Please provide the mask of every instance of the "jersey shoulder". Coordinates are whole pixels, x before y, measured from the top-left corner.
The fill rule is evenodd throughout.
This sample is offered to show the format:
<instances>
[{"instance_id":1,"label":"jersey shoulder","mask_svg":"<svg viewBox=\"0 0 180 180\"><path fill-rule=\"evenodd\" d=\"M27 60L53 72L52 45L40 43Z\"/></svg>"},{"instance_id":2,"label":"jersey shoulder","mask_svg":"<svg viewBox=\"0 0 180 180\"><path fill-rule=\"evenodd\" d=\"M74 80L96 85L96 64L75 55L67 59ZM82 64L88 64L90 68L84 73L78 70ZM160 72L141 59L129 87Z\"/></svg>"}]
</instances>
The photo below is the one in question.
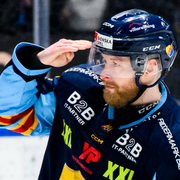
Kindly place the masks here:
<instances>
[{"instance_id":1,"label":"jersey shoulder","mask_svg":"<svg viewBox=\"0 0 180 180\"><path fill-rule=\"evenodd\" d=\"M82 65L77 66L67 69L62 75L62 77L66 79L66 80L70 82L74 82L74 79L78 85L83 82L84 83L88 81L88 84L89 82L91 86L92 85L101 86L102 87L104 83L102 81L100 77L101 76L99 76L89 69L88 69L86 64L82 64Z\"/></svg>"}]
</instances>

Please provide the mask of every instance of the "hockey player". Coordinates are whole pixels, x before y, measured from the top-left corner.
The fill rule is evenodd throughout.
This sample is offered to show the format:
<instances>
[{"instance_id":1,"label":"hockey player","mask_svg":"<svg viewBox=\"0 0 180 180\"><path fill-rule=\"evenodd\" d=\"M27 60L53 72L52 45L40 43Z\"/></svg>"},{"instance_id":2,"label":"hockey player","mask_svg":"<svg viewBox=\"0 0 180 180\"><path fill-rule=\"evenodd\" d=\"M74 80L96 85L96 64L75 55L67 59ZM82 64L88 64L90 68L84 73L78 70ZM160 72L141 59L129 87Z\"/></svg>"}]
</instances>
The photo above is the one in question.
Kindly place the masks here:
<instances>
[{"instance_id":1,"label":"hockey player","mask_svg":"<svg viewBox=\"0 0 180 180\"><path fill-rule=\"evenodd\" d=\"M107 180L180 180L180 108L170 95L163 80L171 68L177 53L177 44L170 25L162 18L141 10L133 9L117 14L104 23L99 31L95 33L95 42L81 41L75 41L63 39L45 49L37 45L26 43L20 43L15 48L12 59L6 67L0 77L0 116L1 127L27 135L41 135L51 133L38 180ZM56 77L52 80L44 79L51 66L58 67L63 66L72 60L75 52L91 47L87 64L68 69L60 77Z\"/></svg>"}]
</instances>

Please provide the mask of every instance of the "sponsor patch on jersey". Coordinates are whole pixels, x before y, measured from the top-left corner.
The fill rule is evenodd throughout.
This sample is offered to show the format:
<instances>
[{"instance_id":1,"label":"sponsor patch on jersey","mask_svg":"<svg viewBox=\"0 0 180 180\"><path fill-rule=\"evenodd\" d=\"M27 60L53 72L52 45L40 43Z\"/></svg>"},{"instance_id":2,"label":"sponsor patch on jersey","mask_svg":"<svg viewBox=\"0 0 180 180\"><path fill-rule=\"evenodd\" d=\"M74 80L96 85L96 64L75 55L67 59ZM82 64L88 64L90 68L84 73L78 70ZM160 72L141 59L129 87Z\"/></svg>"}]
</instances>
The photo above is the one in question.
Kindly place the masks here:
<instances>
[{"instance_id":1,"label":"sponsor patch on jersey","mask_svg":"<svg viewBox=\"0 0 180 180\"><path fill-rule=\"evenodd\" d=\"M92 71L91 70L78 67L72 67L74 68L69 68L69 69L65 71L65 73L72 72L76 72L88 75L88 76L93 78L98 84L103 85L104 85L104 84L99 76Z\"/></svg>"},{"instance_id":2,"label":"sponsor patch on jersey","mask_svg":"<svg viewBox=\"0 0 180 180\"><path fill-rule=\"evenodd\" d=\"M73 155L72 157L75 162L85 171L89 174L91 175L92 173L92 171L90 170L81 163L78 158L77 158ZM79 180L79 179L78 178L78 180Z\"/></svg>"},{"instance_id":3,"label":"sponsor patch on jersey","mask_svg":"<svg viewBox=\"0 0 180 180\"><path fill-rule=\"evenodd\" d=\"M95 141L100 144L103 144L104 142L104 140L100 138L95 134L93 134L95 133L91 134L91 138Z\"/></svg>"},{"instance_id":4,"label":"sponsor patch on jersey","mask_svg":"<svg viewBox=\"0 0 180 180\"><path fill-rule=\"evenodd\" d=\"M174 45L168 45L166 48L166 52L169 57L172 57L173 53L174 53L173 46Z\"/></svg>"},{"instance_id":5,"label":"sponsor patch on jersey","mask_svg":"<svg viewBox=\"0 0 180 180\"><path fill-rule=\"evenodd\" d=\"M166 136L167 140L168 140L171 147L172 152L174 155L178 168L179 171L180 169L180 151L178 147L175 139L172 132L171 131L167 124L166 124L164 119L162 118L158 118L160 119L157 119L161 128Z\"/></svg>"},{"instance_id":6,"label":"sponsor patch on jersey","mask_svg":"<svg viewBox=\"0 0 180 180\"><path fill-rule=\"evenodd\" d=\"M113 49L113 37L103 35L97 32L95 32L95 44L101 47L109 49Z\"/></svg>"},{"instance_id":7,"label":"sponsor patch on jersey","mask_svg":"<svg viewBox=\"0 0 180 180\"><path fill-rule=\"evenodd\" d=\"M113 149L123 155L129 160L135 163L137 163L136 159L139 157L143 149L140 143L138 143L135 139L130 136L131 135L127 133L119 137L116 141L112 146L112 150Z\"/></svg>"},{"instance_id":8,"label":"sponsor patch on jersey","mask_svg":"<svg viewBox=\"0 0 180 180\"><path fill-rule=\"evenodd\" d=\"M105 125L101 125L102 130L108 133L112 131L113 131L113 126L109 124L103 124Z\"/></svg>"},{"instance_id":9,"label":"sponsor patch on jersey","mask_svg":"<svg viewBox=\"0 0 180 180\"><path fill-rule=\"evenodd\" d=\"M112 162L112 161L109 160L108 163L108 168L104 174L103 173L103 177L104 177L110 180L115 180L113 179L119 180L123 180L127 179L128 180L132 180L134 175L134 170L129 169ZM119 171L119 175L118 173Z\"/></svg>"},{"instance_id":10,"label":"sponsor patch on jersey","mask_svg":"<svg viewBox=\"0 0 180 180\"><path fill-rule=\"evenodd\" d=\"M86 142L85 141L82 154L80 154L79 159L83 160L88 164L92 162L94 162L92 163L98 162L101 157L101 152L100 152L97 150L92 146L90 146L90 144Z\"/></svg>"}]
</instances>

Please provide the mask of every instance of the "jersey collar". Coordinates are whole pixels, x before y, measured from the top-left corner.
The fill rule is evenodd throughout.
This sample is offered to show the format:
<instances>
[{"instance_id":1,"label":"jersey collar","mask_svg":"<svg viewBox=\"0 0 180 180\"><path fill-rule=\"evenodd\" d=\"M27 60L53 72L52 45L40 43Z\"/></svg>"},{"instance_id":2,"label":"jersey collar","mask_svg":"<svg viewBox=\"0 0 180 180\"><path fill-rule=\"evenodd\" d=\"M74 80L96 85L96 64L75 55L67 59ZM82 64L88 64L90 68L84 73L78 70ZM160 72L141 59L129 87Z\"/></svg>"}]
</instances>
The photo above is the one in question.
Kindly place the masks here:
<instances>
[{"instance_id":1,"label":"jersey collar","mask_svg":"<svg viewBox=\"0 0 180 180\"><path fill-rule=\"evenodd\" d=\"M142 118L138 120L128 124L120 126L119 129L123 129L131 127L136 125L140 123L147 118L161 107L165 102L167 98L167 91L163 83L162 82L158 83L160 84L161 90L162 95L160 100L157 106L154 108ZM113 120L114 118L114 108L110 106L108 106L108 119Z\"/></svg>"}]
</instances>

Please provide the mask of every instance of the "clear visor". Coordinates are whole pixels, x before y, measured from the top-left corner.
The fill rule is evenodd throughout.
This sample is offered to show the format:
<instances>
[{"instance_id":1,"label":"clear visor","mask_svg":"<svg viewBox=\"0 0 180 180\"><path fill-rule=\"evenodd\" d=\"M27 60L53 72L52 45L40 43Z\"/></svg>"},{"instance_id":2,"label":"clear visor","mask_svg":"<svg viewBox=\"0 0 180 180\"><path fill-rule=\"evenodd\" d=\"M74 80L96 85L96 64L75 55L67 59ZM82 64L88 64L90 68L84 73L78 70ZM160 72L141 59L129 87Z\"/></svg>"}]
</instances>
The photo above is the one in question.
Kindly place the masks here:
<instances>
[{"instance_id":1,"label":"clear visor","mask_svg":"<svg viewBox=\"0 0 180 180\"><path fill-rule=\"evenodd\" d=\"M104 49L95 47L93 45L90 51L89 57L88 60L88 68L98 75L108 77L127 78L131 78L136 77L137 73L141 75L145 72L147 72L146 66L147 66L148 57L147 54L131 52L127 52L119 51L112 50L104 51ZM147 69L151 68L150 69L153 67L149 67L149 64Z\"/></svg>"}]
</instances>

